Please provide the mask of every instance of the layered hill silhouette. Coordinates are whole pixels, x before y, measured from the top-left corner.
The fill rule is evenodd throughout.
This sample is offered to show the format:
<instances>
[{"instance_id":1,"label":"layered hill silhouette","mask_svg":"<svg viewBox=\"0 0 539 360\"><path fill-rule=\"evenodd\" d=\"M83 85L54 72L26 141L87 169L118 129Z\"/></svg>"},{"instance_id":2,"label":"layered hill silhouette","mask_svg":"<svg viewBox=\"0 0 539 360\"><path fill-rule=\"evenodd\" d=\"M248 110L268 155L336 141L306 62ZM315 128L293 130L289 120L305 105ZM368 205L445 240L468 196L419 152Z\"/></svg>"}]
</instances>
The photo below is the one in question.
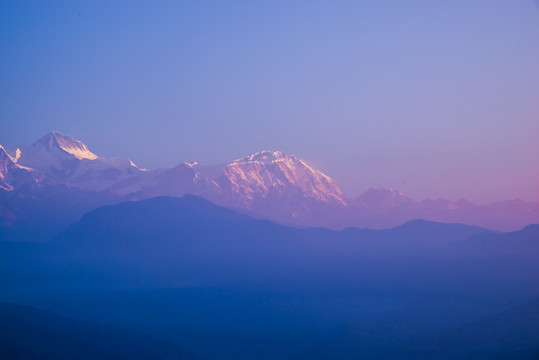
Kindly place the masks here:
<instances>
[{"instance_id":1,"label":"layered hill silhouette","mask_svg":"<svg viewBox=\"0 0 539 360\"><path fill-rule=\"evenodd\" d=\"M42 301L58 310L67 309L75 315L105 321L114 317L117 327L127 325L140 329L150 329L153 336L165 336L190 345L190 349L204 349L203 355L219 356L225 351L235 359L274 358L314 347L313 341L326 346L326 357L318 347L309 358L326 359L338 353L347 359L385 354L392 346L414 337L466 322L487 310L498 311L511 306L506 300L537 296L534 287L539 279L538 226L530 226L513 233L499 233L473 226L415 220L394 228L379 230L352 228L337 231L320 228L297 228L257 219L193 195L180 197L159 197L107 206L91 211L65 229L50 244L0 242L0 293L4 301L24 300L38 306ZM351 338L336 325L355 328L359 324L360 336ZM261 353L260 345L273 350L267 356ZM128 289L119 296L118 289ZM427 345L419 350L430 351Z\"/></svg>"},{"instance_id":2,"label":"layered hill silhouette","mask_svg":"<svg viewBox=\"0 0 539 360\"><path fill-rule=\"evenodd\" d=\"M141 281L168 281L172 284L186 284L195 282L224 283L230 278L237 282L252 280L279 279L286 274L312 278L318 276L317 281L330 283L335 272L340 273L342 282L357 275L356 271L369 264L383 263L391 259L420 258L430 261L437 259L467 258L502 259L527 259L535 261L538 257L539 227L531 226L514 233L496 233L477 227L459 224L447 224L416 220L392 229L378 230L351 228L340 231L317 228L304 229L280 225L269 221L256 219L192 195L186 195L181 198L161 197L106 206L90 212L64 230L51 242L38 248L38 255L32 255L31 267L41 260L55 265L48 269L61 277L77 282L77 273L68 267L75 263L79 268L97 272L110 279L137 279ZM14 265L15 269L3 269L6 274L26 273L26 261L19 259L19 246L4 244L4 267Z\"/></svg>"},{"instance_id":3,"label":"layered hill silhouette","mask_svg":"<svg viewBox=\"0 0 539 360\"><path fill-rule=\"evenodd\" d=\"M326 241L337 249L343 241L345 246L350 246L349 240L354 240L356 246L374 247L383 246L389 242L396 251L398 247L419 248L436 248L462 243L473 236L496 237L498 234L479 227L460 224L448 224L417 220L411 221L395 228L380 230L353 228L337 231L320 228L299 228L281 225L270 221L257 219L228 208L217 205L203 198L188 194L180 198L163 196L144 200L127 202L112 206L106 206L90 212L61 232L51 244L58 246L85 246L105 252L118 247L127 250L132 249L136 244L157 248L166 244L177 245L189 242L200 243L206 240L218 241L219 245L240 241L259 247L261 240L271 240L270 246L293 246L298 243L305 243L303 249L307 250L318 241ZM537 227L531 226L521 231L537 233Z\"/></svg>"}]
</instances>

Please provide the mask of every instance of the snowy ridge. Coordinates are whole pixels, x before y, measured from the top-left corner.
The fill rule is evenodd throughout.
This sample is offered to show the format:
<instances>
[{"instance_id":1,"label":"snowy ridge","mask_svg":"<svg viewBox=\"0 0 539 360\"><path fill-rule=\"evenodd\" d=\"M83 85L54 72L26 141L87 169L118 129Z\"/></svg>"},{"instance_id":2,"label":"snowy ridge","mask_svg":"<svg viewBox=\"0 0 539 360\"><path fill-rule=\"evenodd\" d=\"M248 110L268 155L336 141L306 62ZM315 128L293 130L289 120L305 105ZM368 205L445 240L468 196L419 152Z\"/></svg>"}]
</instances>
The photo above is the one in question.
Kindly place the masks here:
<instances>
[{"instance_id":1,"label":"snowy ridge","mask_svg":"<svg viewBox=\"0 0 539 360\"><path fill-rule=\"evenodd\" d=\"M283 152L279 151L264 150L242 158L234 160L232 163L248 163L252 162L271 163L278 161L286 161L284 160L295 158L295 155L285 155Z\"/></svg>"},{"instance_id":2,"label":"snowy ridge","mask_svg":"<svg viewBox=\"0 0 539 360\"><path fill-rule=\"evenodd\" d=\"M263 198L272 195L283 195L289 191L301 192L304 196L312 198L318 201L336 203L346 206L343 193L331 179L320 171L314 169L294 155L287 155L280 151L273 151L265 150L234 161L225 167L224 175L229 182L232 191L251 200L258 196Z\"/></svg>"},{"instance_id":3,"label":"snowy ridge","mask_svg":"<svg viewBox=\"0 0 539 360\"><path fill-rule=\"evenodd\" d=\"M30 146L23 147L20 156L18 163L38 171L48 180L53 181L57 184L65 185L69 187L85 190L102 191L112 186L121 188L130 183L138 181L137 176L142 171L130 159L104 158L92 153L85 144L66 135L54 131L39 139Z\"/></svg>"}]
</instances>

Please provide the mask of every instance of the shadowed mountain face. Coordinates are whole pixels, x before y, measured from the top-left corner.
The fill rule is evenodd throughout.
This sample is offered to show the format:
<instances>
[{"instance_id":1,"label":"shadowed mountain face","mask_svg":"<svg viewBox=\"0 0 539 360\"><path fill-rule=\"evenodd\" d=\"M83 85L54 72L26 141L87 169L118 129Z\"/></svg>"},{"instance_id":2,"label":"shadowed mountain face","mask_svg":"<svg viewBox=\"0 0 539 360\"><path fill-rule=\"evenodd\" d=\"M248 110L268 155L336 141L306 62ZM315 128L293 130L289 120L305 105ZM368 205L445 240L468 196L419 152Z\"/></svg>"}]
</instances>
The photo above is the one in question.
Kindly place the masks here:
<instances>
[{"instance_id":1,"label":"shadowed mountain face","mask_svg":"<svg viewBox=\"0 0 539 360\"><path fill-rule=\"evenodd\" d=\"M539 225L533 224L526 227L520 231L504 233L495 233L489 232L481 233L471 237L465 241L457 242L450 245L446 248L448 253L458 254L476 258L490 258L488 257L507 258L512 257L516 259L529 258L536 258L539 253Z\"/></svg>"},{"instance_id":2,"label":"shadowed mountain face","mask_svg":"<svg viewBox=\"0 0 539 360\"><path fill-rule=\"evenodd\" d=\"M74 258L93 264L99 258L103 267L108 265L149 274L162 280L164 275L175 284L190 277L181 274L196 274L196 279L212 281L232 279L236 282L258 276L262 279L277 278L288 271L307 277L319 272L321 282L326 276L324 269L328 267L342 271L343 282L363 265L392 257L399 259L422 257L428 262L436 258L517 258L536 259L539 235L538 226L530 226L518 232L498 234L476 227L459 224L444 224L418 220L388 230L374 230L351 228L341 231L322 229L302 229L278 225L268 221L258 220L192 195L186 195L182 198L160 197L100 208L87 214L60 233L52 243L44 247L55 256ZM171 273L180 275L174 280L169 277ZM245 272L246 267L254 271ZM276 271L275 264L281 264Z\"/></svg>"},{"instance_id":3,"label":"shadowed mountain face","mask_svg":"<svg viewBox=\"0 0 539 360\"><path fill-rule=\"evenodd\" d=\"M69 188L64 185L53 185L49 186L26 186L7 192L0 191L0 241L19 241L46 242L51 240L62 230L70 224L80 219L83 214L104 205L113 204L129 200L129 196L125 198L114 196L107 192L85 191L73 188Z\"/></svg>"},{"instance_id":4,"label":"shadowed mountain face","mask_svg":"<svg viewBox=\"0 0 539 360\"><path fill-rule=\"evenodd\" d=\"M262 151L221 165L209 166L196 163L182 163L171 169L146 170L138 167L128 159L104 158L93 153L84 143L57 132L53 132L37 140L34 144L16 149L6 149L0 145L0 232L2 240L31 239L35 241L46 241L56 235L56 230L74 221L91 209L128 200L139 200L163 195L180 197L186 194L195 194L218 204L239 210L256 217L296 226L316 226L339 229L351 226L379 229L397 226L414 219L474 225L501 231L517 230L529 224L539 222L539 204L513 200L478 207L464 200L453 202L441 199L416 202L395 189L371 189L356 199L348 198L331 178L294 155L288 155L278 151ZM49 216L46 226L33 212L26 204L32 201L37 202L35 208L47 208L53 216Z\"/></svg>"},{"instance_id":5,"label":"shadowed mountain face","mask_svg":"<svg viewBox=\"0 0 539 360\"><path fill-rule=\"evenodd\" d=\"M438 332L405 345L395 350L392 355L396 358L403 359L504 359L539 360L539 298L524 305L512 308L502 313L491 316L457 327Z\"/></svg>"},{"instance_id":6,"label":"shadowed mountain face","mask_svg":"<svg viewBox=\"0 0 539 360\"><path fill-rule=\"evenodd\" d=\"M539 240L539 229L533 225L518 232L502 234L463 224L444 224L418 220L387 230L348 229L337 231L318 228L301 229L258 220L191 195L180 198L161 197L103 207L88 213L47 244L0 243L0 300L27 304L51 309L72 317L105 322L185 344L188 350L211 359L273 359L277 358L346 359L383 359L389 350L431 333L463 324L539 296L539 252L534 251ZM500 246L510 247L515 242L515 252L505 252Z\"/></svg>"},{"instance_id":7,"label":"shadowed mountain face","mask_svg":"<svg viewBox=\"0 0 539 360\"><path fill-rule=\"evenodd\" d=\"M357 268L357 260L371 257L406 256L416 256L438 251L444 246L461 241L486 231L481 228L457 224L442 224L418 220L393 229L376 231L351 228L340 232L323 229L300 229L251 218L192 195L186 195L182 198L160 197L101 208L89 213L61 233L51 245L54 251L92 262L97 258L102 259L104 264L146 270L163 280L162 274L166 273L191 274L201 281L245 281L259 277L259 281L279 278L287 272L308 277L319 274L319 282L326 278L324 268L340 264L337 268L345 276L352 276ZM177 280L189 278L179 275ZM280 264L276 270L275 264Z\"/></svg>"},{"instance_id":8,"label":"shadowed mountain face","mask_svg":"<svg viewBox=\"0 0 539 360\"><path fill-rule=\"evenodd\" d=\"M68 318L51 312L30 307L11 304L0 303L0 349L4 359L66 360L71 359L160 359L196 359L173 342L158 339L139 333L107 326Z\"/></svg>"}]
</instances>

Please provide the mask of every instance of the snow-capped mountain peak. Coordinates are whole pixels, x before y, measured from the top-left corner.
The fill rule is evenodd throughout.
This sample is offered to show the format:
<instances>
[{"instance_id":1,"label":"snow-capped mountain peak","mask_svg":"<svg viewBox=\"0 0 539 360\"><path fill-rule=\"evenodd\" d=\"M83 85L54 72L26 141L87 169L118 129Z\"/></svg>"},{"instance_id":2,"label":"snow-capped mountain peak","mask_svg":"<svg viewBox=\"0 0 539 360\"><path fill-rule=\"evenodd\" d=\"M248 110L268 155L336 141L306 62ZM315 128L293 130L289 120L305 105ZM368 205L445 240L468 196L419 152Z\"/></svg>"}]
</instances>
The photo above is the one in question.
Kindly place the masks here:
<instances>
[{"instance_id":1,"label":"snow-capped mountain peak","mask_svg":"<svg viewBox=\"0 0 539 360\"><path fill-rule=\"evenodd\" d=\"M23 146L17 164L36 170L48 179L56 183L79 189L100 191L112 187L116 189L124 188L138 181L139 176L144 170L138 168L135 163L128 159L101 157L95 154L83 143L57 131L53 131L36 141L30 146Z\"/></svg>"},{"instance_id":2,"label":"snow-capped mountain peak","mask_svg":"<svg viewBox=\"0 0 539 360\"><path fill-rule=\"evenodd\" d=\"M343 193L329 177L320 171L314 169L294 155L288 155L280 151L274 151L264 150L234 161L225 166L224 173L228 186L235 198L239 196L244 201L251 202L261 198L290 196L299 194L303 197L323 202L335 203L346 205Z\"/></svg>"},{"instance_id":3,"label":"snow-capped mountain peak","mask_svg":"<svg viewBox=\"0 0 539 360\"><path fill-rule=\"evenodd\" d=\"M85 144L78 140L76 140L67 135L61 133L57 131L52 131L52 132L44 136L35 142L32 146L49 151L56 149L62 150L62 151L71 155L80 160L85 159L94 160L99 158L96 154L92 153Z\"/></svg>"}]
</instances>

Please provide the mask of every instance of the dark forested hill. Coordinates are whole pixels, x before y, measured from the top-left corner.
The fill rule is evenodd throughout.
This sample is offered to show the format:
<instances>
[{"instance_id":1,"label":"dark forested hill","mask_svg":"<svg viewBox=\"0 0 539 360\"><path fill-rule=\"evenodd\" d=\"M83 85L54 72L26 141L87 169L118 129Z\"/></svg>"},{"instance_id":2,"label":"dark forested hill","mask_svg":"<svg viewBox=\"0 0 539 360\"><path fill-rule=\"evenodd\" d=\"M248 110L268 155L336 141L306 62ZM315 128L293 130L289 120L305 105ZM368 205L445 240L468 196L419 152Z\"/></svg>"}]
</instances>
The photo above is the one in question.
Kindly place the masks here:
<instances>
[{"instance_id":1,"label":"dark forested hill","mask_svg":"<svg viewBox=\"0 0 539 360\"><path fill-rule=\"evenodd\" d=\"M72 319L51 312L30 307L4 303L0 303L0 352L3 359L63 360L74 359L84 360L105 359L127 359L194 360L196 357L187 353L178 345L172 342L151 337L140 333L116 328L109 326Z\"/></svg>"},{"instance_id":2,"label":"dark forested hill","mask_svg":"<svg viewBox=\"0 0 539 360\"><path fill-rule=\"evenodd\" d=\"M500 360L504 359L521 360L539 360L539 298L524 305L512 308L507 311L427 336L404 346L394 352L395 358L404 359L485 359Z\"/></svg>"}]
</instances>

